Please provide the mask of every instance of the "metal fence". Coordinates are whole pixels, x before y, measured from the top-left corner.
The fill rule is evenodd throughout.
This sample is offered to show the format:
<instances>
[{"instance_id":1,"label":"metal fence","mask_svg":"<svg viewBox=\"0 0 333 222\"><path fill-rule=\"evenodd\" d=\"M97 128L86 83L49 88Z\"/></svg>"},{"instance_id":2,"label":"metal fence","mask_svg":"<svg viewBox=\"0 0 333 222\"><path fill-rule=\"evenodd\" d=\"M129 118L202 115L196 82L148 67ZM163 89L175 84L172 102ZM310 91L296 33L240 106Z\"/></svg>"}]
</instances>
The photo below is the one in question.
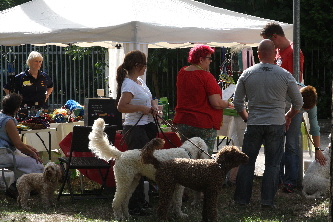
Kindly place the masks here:
<instances>
[{"instance_id":1,"label":"metal fence","mask_svg":"<svg viewBox=\"0 0 333 222\"><path fill-rule=\"evenodd\" d=\"M330 42L318 44L317 42L312 42L308 44L304 44L302 50L304 54L305 59L304 64L304 76L305 84L314 86L317 90L318 96L317 108L318 106L318 119L331 119L331 109L332 101L331 97L332 93L332 88L333 64L333 42ZM321 47L315 47L312 45L318 45Z\"/></svg>"},{"instance_id":2,"label":"metal fence","mask_svg":"<svg viewBox=\"0 0 333 222\"><path fill-rule=\"evenodd\" d=\"M66 48L55 46L43 46L24 45L7 47L5 46L0 46L0 79L2 88L7 82L11 75L17 74L27 69L26 60L30 52L34 50L40 52L44 58L42 69L49 74L54 82L54 90L49 100L50 109L58 108L65 104L67 100L73 99L83 105L85 98L92 98L97 96L96 89L105 89L105 93L109 91L107 78L105 75L105 55L106 49L102 50L97 50L91 49L75 54L75 50L72 49L70 54ZM167 97L169 101L170 112L173 112L176 105L176 82L177 74L181 67L188 65L187 61L188 49L177 49L167 50L154 54L156 49L149 49L148 55L147 84L151 90L154 97ZM321 48L314 49L305 45L302 50L305 56L304 73L304 77L306 85L311 85L317 88L318 96L318 118L323 119L330 118L331 94L332 71L333 69L332 56L333 48L332 43L321 46ZM211 73L218 79L222 62L222 52L216 48L210 68ZM4 95L4 91L1 89L1 99ZM235 79L237 79L239 74L235 74ZM155 55L157 59L153 59Z\"/></svg>"},{"instance_id":3,"label":"metal fence","mask_svg":"<svg viewBox=\"0 0 333 222\"><path fill-rule=\"evenodd\" d=\"M92 50L86 54L82 48L80 53L75 54L75 49L70 51L66 48L52 45L46 46L23 45L19 46L0 46L0 58L1 88L15 75L27 69L26 60L31 51L39 51L43 56L43 63L42 70L50 75L54 83L54 90L48 101L50 109L54 109L59 108L65 104L67 100L73 99L83 105L85 98L92 98L97 96L96 89L105 89L105 93L109 91L108 82L108 77L105 76L105 54L106 50ZM147 85L151 90L154 97L167 97L169 100L171 114L176 104L176 82L177 74L180 68L188 64L187 61L188 49L174 49L166 56L164 65L156 65L154 70L148 66L147 73ZM219 71L219 66L220 62L216 62L211 65L212 72L218 79ZM216 61L220 61L220 54L215 52ZM1 99L6 94L1 89ZM151 52L152 54L154 49L149 49L148 58ZM153 72L156 76L153 79Z\"/></svg>"},{"instance_id":4,"label":"metal fence","mask_svg":"<svg viewBox=\"0 0 333 222\"><path fill-rule=\"evenodd\" d=\"M31 51L37 51L41 53L44 59L42 69L45 72L50 75L54 83L54 90L48 101L50 109L54 109L59 108L65 104L67 100L74 100L83 105L84 103L84 98L92 98L97 96L96 91L99 89L103 89L107 88L104 65L100 66L97 64L102 64L105 60L105 55L99 51L92 50L87 53L82 53L78 57L74 53L68 54L66 48L55 46L44 46L23 45L19 46L13 46L9 47L5 46L0 46L1 60L0 59L1 88L15 75L27 69L26 60ZM1 97L2 99L5 93L1 89Z\"/></svg>"}]
</instances>

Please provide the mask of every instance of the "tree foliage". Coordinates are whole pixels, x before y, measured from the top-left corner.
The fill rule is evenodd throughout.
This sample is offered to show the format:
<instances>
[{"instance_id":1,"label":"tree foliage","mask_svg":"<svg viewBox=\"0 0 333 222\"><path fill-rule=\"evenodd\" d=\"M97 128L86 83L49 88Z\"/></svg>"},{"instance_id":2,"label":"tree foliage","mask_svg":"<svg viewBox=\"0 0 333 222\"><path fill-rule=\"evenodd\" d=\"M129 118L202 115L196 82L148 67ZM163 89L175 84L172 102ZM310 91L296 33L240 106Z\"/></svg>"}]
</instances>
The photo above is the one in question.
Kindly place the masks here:
<instances>
[{"instance_id":1,"label":"tree foliage","mask_svg":"<svg viewBox=\"0 0 333 222\"><path fill-rule=\"evenodd\" d=\"M292 7L293 1L289 0L290 1L280 0L227 0L223 1L217 0L197 0L199 1L213 6L230 10L259 17L272 19L273 20L284 21L282 22L292 23Z\"/></svg>"},{"instance_id":2,"label":"tree foliage","mask_svg":"<svg viewBox=\"0 0 333 222\"><path fill-rule=\"evenodd\" d=\"M333 20L333 5L331 1L323 0L301 0L301 35L305 42L306 41L311 42L311 44L308 44L307 47L315 48L320 47L324 44L333 42L333 28L332 24Z\"/></svg>"},{"instance_id":3,"label":"tree foliage","mask_svg":"<svg viewBox=\"0 0 333 222\"><path fill-rule=\"evenodd\" d=\"M30 0L0 0L0 11L7 9L11 7L13 7L27 2Z\"/></svg>"}]
</instances>

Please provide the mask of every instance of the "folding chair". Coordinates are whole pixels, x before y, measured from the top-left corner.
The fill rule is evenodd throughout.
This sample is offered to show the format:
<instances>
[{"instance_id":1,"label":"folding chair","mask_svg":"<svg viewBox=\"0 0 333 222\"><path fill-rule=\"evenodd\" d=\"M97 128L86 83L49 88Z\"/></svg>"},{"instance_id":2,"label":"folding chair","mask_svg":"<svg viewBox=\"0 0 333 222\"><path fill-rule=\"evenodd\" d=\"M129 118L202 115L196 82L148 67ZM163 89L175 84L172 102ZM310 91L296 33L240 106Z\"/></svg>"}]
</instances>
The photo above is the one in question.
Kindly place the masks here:
<instances>
[{"instance_id":1,"label":"folding chair","mask_svg":"<svg viewBox=\"0 0 333 222\"><path fill-rule=\"evenodd\" d=\"M5 184L7 190L8 186L5 176L4 172L6 168L7 169L10 170L14 172L14 181L16 181L17 177L16 164L16 160L14 152L10 149L5 147L0 147L0 152L4 152L11 153L13 157L13 163L2 164L0 159L0 169L2 172L2 178Z\"/></svg>"},{"instance_id":2,"label":"folding chair","mask_svg":"<svg viewBox=\"0 0 333 222\"><path fill-rule=\"evenodd\" d=\"M71 196L72 200L79 199L102 198L108 198L108 196L101 194L106 186L107 177L111 166L110 163L96 157L93 154L89 148L89 140L88 136L92 129L90 126L74 126L73 129L72 139L70 153L68 157L59 157L60 164L64 174L63 182L57 198L59 200L61 196ZM102 180L102 184L100 189L96 191L89 190L85 190L81 189L81 193L74 193L73 189L71 185L71 169L97 169L100 175ZM114 143L117 128L116 124L111 126L106 126L104 131L108 136L110 142ZM69 194L62 193L66 184L69 190Z\"/></svg>"}]
</instances>

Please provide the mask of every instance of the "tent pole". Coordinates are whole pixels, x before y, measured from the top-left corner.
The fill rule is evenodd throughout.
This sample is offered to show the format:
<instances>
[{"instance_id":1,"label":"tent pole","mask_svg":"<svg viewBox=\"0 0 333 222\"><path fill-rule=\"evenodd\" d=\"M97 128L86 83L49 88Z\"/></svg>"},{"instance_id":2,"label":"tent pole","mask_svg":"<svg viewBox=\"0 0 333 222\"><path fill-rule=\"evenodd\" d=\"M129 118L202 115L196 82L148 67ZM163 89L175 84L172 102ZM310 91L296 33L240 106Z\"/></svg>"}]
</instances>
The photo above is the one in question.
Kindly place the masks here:
<instances>
[{"instance_id":1,"label":"tent pole","mask_svg":"<svg viewBox=\"0 0 333 222\"><path fill-rule=\"evenodd\" d=\"M115 99L116 99L117 93L116 94L117 85L116 78L117 68L123 63L124 53L124 47L119 46L121 47L116 47L108 48L108 60L109 66L108 71L109 80L108 78L109 88L109 96Z\"/></svg>"},{"instance_id":2,"label":"tent pole","mask_svg":"<svg viewBox=\"0 0 333 222\"><path fill-rule=\"evenodd\" d=\"M293 0L293 51L294 49L293 58L293 71L296 81L300 82L300 74L299 76L300 70L300 19L300 0ZM299 150L298 148L299 154L299 161L298 180L297 185L298 187L302 186L303 178L303 142L301 134L299 137ZM297 52L299 53L294 53ZM304 79L304 74L303 77Z\"/></svg>"}]
</instances>

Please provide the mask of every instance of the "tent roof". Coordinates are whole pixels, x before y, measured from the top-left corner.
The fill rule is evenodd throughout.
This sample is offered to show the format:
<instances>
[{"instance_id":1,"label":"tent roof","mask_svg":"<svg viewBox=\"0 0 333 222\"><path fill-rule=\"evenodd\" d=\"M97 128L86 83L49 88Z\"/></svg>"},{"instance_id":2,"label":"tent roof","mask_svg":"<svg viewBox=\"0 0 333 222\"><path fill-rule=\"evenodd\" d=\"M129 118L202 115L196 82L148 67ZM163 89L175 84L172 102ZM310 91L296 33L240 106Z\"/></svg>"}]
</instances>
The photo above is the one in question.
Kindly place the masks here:
<instances>
[{"instance_id":1,"label":"tent roof","mask_svg":"<svg viewBox=\"0 0 333 222\"><path fill-rule=\"evenodd\" d=\"M258 44L262 39L260 31L270 20L265 19L214 7L209 5L190 0L122 0L118 1L110 0L35 0L0 12L0 45L39 44L59 44L77 43L81 46L96 45L107 47L113 46L118 43L127 43L150 44L150 47L186 47L195 43L205 43L214 46L242 44ZM284 30L287 37L292 38L293 25L284 23L280 23Z\"/></svg>"}]
</instances>

